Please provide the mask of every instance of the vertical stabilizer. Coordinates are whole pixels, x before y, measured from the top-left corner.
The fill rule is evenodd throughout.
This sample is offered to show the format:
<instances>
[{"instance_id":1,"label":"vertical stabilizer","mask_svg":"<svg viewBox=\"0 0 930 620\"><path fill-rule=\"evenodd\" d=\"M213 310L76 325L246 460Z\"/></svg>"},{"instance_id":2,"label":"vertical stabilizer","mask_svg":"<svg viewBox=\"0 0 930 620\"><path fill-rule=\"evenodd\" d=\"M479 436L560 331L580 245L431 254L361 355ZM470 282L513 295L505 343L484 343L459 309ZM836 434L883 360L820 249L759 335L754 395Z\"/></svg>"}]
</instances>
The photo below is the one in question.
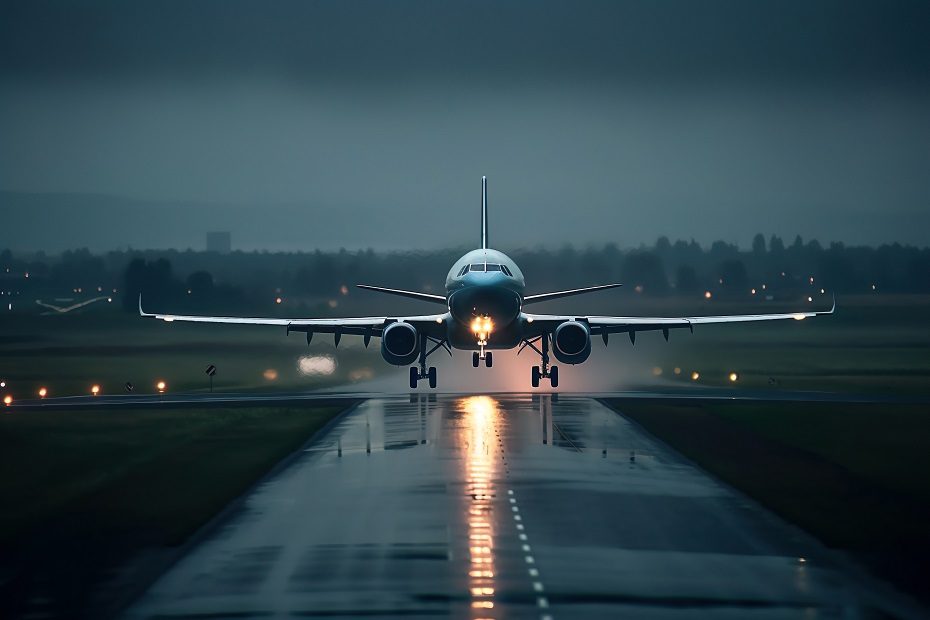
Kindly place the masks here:
<instances>
[{"instance_id":1,"label":"vertical stabilizer","mask_svg":"<svg viewBox=\"0 0 930 620\"><path fill-rule=\"evenodd\" d=\"M488 225L487 202L487 180L486 176L482 176L482 198L481 205L482 203L481 222L481 249L488 249Z\"/></svg>"}]
</instances>

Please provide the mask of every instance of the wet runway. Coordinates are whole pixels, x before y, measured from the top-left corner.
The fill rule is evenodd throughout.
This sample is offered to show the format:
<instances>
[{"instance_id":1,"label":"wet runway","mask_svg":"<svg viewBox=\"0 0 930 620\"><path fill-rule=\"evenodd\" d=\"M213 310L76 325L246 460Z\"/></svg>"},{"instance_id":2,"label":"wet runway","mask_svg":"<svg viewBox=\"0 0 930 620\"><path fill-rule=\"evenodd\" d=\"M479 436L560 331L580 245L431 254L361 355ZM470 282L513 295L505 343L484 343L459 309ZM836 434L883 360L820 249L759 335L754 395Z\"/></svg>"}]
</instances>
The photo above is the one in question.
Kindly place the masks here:
<instances>
[{"instance_id":1,"label":"wet runway","mask_svg":"<svg viewBox=\"0 0 930 620\"><path fill-rule=\"evenodd\" d=\"M880 585L850 570L813 540L710 477L595 400L579 396L428 396L371 398L355 408L284 470L258 487L235 512L160 579L125 613L127 618L445 617L468 618L868 618L883 613L908 616L907 605Z\"/></svg>"}]
</instances>

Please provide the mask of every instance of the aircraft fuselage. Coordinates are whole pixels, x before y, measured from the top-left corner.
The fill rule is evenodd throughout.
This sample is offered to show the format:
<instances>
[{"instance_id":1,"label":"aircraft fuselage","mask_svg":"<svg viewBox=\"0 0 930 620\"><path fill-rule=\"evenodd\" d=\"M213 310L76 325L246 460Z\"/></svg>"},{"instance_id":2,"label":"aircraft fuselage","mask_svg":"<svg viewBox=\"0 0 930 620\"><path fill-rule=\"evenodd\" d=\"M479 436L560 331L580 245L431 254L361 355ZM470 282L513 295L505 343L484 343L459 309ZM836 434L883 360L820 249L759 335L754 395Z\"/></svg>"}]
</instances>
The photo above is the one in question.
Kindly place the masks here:
<instances>
[{"instance_id":1,"label":"aircraft fuselage","mask_svg":"<svg viewBox=\"0 0 930 620\"><path fill-rule=\"evenodd\" d=\"M447 322L449 345L458 349L474 350L476 346L476 335L473 326L475 321L489 320L491 326L484 349L510 349L521 343L525 319L521 315L525 285L524 277L516 263L505 254L494 249L476 249L462 256L451 268L446 280L446 293L448 306L452 321Z\"/></svg>"}]
</instances>

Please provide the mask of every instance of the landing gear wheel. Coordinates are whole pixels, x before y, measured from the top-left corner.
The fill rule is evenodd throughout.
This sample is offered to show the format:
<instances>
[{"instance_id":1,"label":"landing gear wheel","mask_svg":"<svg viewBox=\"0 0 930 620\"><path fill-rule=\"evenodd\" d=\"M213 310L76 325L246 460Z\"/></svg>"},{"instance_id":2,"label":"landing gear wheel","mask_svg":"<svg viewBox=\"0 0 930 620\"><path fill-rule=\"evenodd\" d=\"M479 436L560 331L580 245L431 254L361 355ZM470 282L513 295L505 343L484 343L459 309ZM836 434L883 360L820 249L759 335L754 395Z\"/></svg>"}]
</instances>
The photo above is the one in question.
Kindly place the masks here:
<instances>
[{"instance_id":1,"label":"landing gear wheel","mask_svg":"<svg viewBox=\"0 0 930 620\"><path fill-rule=\"evenodd\" d=\"M559 381L558 366L552 366L549 372L551 387L557 389Z\"/></svg>"},{"instance_id":2,"label":"landing gear wheel","mask_svg":"<svg viewBox=\"0 0 930 620\"><path fill-rule=\"evenodd\" d=\"M427 376L429 384L429 387L433 389L436 388L437 382L437 372L435 367L430 367L427 372Z\"/></svg>"},{"instance_id":3,"label":"landing gear wheel","mask_svg":"<svg viewBox=\"0 0 930 620\"><path fill-rule=\"evenodd\" d=\"M485 356L485 364L488 368L492 367L493 361L492 353L491 352L487 352Z\"/></svg>"},{"instance_id":4,"label":"landing gear wheel","mask_svg":"<svg viewBox=\"0 0 930 620\"><path fill-rule=\"evenodd\" d=\"M531 373L531 383L533 388L538 388L540 381L540 370L539 366L533 366Z\"/></svg>"},{"instance_id":5,"label":"landing gear wheel","mask_svg":"<svg viewBox=\"0 0 930 620\"><path fill-rule=\"evenodd\" d=\"M420 377L417 367L411 367L409 375L409 384L411 389L416 389L417 387L418 381Z\"/></svg>"},{"instance_id":6,"label":"landing gear wheel","mask_svg":"<svg viewBox=\"0 0 930 620\"><path fill-rule=\"evenodd\" d=\"M472 359L472 364L475 368L479 367L480 358L479 357L479 353L477 352L473 352Z\"/></svg>"}]
</instances>

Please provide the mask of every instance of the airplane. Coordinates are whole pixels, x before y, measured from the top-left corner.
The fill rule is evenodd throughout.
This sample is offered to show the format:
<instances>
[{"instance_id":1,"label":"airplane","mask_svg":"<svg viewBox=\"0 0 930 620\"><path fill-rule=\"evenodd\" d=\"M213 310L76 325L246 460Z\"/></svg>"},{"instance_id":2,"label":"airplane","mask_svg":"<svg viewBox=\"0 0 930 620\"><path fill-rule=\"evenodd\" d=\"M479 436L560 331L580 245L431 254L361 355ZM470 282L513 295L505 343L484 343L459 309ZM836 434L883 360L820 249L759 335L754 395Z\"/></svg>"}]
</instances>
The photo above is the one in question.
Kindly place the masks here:
<instances>
[{"instance_id":1,"label":"airplane","mask_svg":"<svg viewBox=\"0 0 930 620\"><path fill-rule=\"evenodd\" d=\"M304 332L309 346L314 333L332 333L337 347L342 335L361 335L367 348L373 336L381 339L381 353L385 361L396 366L410 365L409 386L414 390L424 378L432 389L437 385L436 367L427 367L427 358L441 348L451 355L453 349L472 351L472 367L493 367L493 351L518 348L518 354L528 347L540 356L541 363L531 369L531 386L538 388L542 379L548 379L553 389L559 385L558 366L551 364L550 351L559 362L572 365L584 363L591 354L593 336L600 336L606 346L611 333L627 333L633 345L638 331L661 331L667 341L671 329L687 329L693 333L694 325L781 320L799 320L835 312L835 297L831 310L775 314L675 317L556 315L528 313L524 307L546 301L620 287L614 283L546 293L526 295L524 275L514 261L502 252L490 247L488 237L487 177L482 177L480 247L465 254L454 263L447 275L444 295L358 284L358 288L414 299L445 307L442 313L411 316L392 315L352 318L260 318L176 315L145 312L139 297L139 315L164 321L285 326L287 332Z\"/></svg>"}]
</instances>

